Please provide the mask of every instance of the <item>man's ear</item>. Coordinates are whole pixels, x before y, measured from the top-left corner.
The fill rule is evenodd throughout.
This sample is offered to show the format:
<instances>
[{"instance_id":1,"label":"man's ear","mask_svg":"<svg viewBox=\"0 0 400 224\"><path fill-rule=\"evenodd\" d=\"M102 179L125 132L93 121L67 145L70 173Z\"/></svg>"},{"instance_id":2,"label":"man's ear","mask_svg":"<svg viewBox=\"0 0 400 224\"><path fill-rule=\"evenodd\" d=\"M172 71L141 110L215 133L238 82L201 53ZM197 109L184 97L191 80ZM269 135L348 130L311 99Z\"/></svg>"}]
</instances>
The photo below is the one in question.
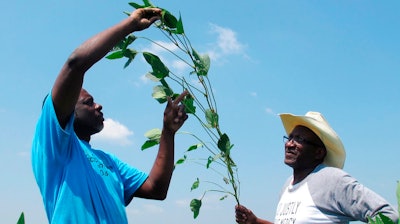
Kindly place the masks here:
<instances>
[{"instance_id":1,"label":"man's ear","mask_svg":"<svg viewBox=\"0 0 400 224\"><path fill-rule=\"evenodd\" d=\"M316 157L317 159L321 159L323 160L326 156L327 152L325 147L318 147L316 151Z\"/></svg>"}]
</instances>

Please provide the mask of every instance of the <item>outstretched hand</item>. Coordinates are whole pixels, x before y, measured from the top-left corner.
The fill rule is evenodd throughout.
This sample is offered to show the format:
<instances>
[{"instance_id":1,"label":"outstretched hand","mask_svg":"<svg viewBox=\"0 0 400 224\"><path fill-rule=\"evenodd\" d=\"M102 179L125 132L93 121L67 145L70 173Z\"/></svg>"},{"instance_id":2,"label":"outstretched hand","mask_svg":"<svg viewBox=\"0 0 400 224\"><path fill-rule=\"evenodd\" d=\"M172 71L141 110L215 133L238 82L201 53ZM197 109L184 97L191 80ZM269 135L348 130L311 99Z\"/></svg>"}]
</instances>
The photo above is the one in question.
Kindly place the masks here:
<instances>
[{"instance_id":1,"label":"outstretched hand","mask_svg":"<svg viewBox=\"0 0 400 224\"><path fill-rule=\"evenodd\" d=\"M183 93L178 96L175 100L168 98L168 102L164 112L164 127L173 133L177 133L175 132L181 127L188 117L188 116L185 111L185 108L183 104L181 104L181 101L189 94L188 91L184 91Z\"/></svg>"},{"instance_id":2,"label":"outstretched hand","mask_svg":"<svg viewBox=\"0 0 400 224\"><path fill-rule=\"evenodd\" d=\"M139 8L132 12L130 16L131 17L133 21L132 22L135 28L135 31L139 31L143 30L147 28L153 23L161 18L161 14L162 10L158 8Z\"/></svg>"},{"instance_id":3,"label":"outstretched hand","mask_svg":"<svg viewBox=\"0 0 400 224\"><path fill-rule=\"evenodd\" d=\"M248 210L245 206L241 205L236 205L235 208L236 222L240 224L252 224L256 223L257 219L257 218L249 208Z\"/></svg>"}]
</instances>

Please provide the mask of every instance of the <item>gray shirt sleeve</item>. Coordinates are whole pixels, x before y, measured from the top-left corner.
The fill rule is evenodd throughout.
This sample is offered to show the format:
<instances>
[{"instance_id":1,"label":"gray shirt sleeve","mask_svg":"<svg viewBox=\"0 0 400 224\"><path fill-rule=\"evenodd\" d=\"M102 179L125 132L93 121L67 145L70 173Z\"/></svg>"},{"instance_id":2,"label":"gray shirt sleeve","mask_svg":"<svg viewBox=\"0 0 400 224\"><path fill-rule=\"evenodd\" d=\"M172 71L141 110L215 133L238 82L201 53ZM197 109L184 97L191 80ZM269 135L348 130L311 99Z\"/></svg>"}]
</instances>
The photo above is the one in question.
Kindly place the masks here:
<instances>
[{"instance_id":1,"label":"gray shirt sleeve","mask_svg":"<svg viewBox=\"0 0 400 224\"><path fill-rule=\"evenodd\" d=\"M398 221L398 213L386 200L376 193L361 184L347 173L340 169L332 167L327 167L322 165L317 167L315 171L306 178L309 186L312 197L317 207L334 221L338 223L345 221L352 221L356 220L360 221L367 222L367 217L374 217L380 212L384 215L390 218L397 223Z\"/></svg>"}]
</instances>

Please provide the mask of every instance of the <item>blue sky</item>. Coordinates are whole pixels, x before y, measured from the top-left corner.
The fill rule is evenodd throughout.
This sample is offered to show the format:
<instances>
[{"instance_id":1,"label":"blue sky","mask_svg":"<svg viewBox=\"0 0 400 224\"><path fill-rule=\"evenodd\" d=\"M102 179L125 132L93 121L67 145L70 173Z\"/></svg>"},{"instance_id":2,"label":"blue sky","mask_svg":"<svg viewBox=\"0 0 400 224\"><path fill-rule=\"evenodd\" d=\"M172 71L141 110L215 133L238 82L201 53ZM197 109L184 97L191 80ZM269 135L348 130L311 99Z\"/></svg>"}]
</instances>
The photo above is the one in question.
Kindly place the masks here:
<instances>
[{"instance_id":1,"label":"blue sky","mask_svg":"<svg viewBox=\"0 0 400 224\"><path fill-rule=\"evenodd\" d=\"M186 33L196 49L211 56L211 68L209 74L216 95L222 128L229 136L234 146L232 155L239 168L241 187L240 201L262 217L272 220L281 186L291 172L290 168L283 164L283 129L277 113L304 114L308 111L320 111L343 140L347 153L344 170L396 206L395 188L399 178L398 147L400 103L400 26L399 1L272 1L268 0L242 1L191 1L179 0L167 2L153 0L154 4L167 9L174 14L181 13ZM5 223L15 223L23 210L26 214L26 223L47 223L40 195L32 174L30 162L30 146L36 121L39 115L42 99L50 89L65 59L80 43L96 33L118 22L125 17L122 11L132 11L126 1L45 1L15 1L6 1L1 8L0 21L2 49L0 75L0 180L0 218ZM153 83L142 78L150 69L139 56L129 68L123 69L124 61L102 60L87 73L84 86L102 106L107 120L105 130L92 140L93 146L112 152L128 163L146 171L150 169L156 153L155 149L139 150L145 139L144 134L147 130L161 126L163 107L151 98ZM234 223L234 199L218 201L219 194L207 194L198 218L194 221L189 206L190 199L202 196L202 191L189 191L194 178L213 179L215 175L189 163L175 170L167 200L161 202L148 200L134 199L127 209L129 223ZM137 41L134 48L151 50L161 55L169 67L183 74L185 70L170 57L145 41ZM183 135L177 135L176 159L180 158L192 140ZM158 41L166 41L154 27L135 35L146 36ZM192 118L180 130L194 132L201 130Z\"/></svg>"}]
</instances>

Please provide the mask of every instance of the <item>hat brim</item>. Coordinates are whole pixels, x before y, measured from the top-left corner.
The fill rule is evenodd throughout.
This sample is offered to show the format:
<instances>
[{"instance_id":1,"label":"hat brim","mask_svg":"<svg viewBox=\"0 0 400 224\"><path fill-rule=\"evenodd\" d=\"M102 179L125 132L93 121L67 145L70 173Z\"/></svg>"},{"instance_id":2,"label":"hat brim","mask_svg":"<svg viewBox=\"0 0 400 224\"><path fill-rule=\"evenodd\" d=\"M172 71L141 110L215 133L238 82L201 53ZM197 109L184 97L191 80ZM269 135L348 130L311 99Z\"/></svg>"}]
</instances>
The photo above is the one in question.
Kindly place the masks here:
<instances>
[{"instance_id":1,"label":"hat brim","mask_svg":"<svg viewBox=\"0 0 400 224\"><path fill-rule=\"evenodd\" d=\"M327 153L323 163L329 166L336 167L342 169L344 165L346 155L344 147L339 137L336 133L330 126L321 114L314 112L308 112L305 116L301 116L290 114L278 114L280 116L285 130L288 135L291 133L296 126L304 126L312 130L320 139L324 143Z\"/></svg>"}]
</instances>

